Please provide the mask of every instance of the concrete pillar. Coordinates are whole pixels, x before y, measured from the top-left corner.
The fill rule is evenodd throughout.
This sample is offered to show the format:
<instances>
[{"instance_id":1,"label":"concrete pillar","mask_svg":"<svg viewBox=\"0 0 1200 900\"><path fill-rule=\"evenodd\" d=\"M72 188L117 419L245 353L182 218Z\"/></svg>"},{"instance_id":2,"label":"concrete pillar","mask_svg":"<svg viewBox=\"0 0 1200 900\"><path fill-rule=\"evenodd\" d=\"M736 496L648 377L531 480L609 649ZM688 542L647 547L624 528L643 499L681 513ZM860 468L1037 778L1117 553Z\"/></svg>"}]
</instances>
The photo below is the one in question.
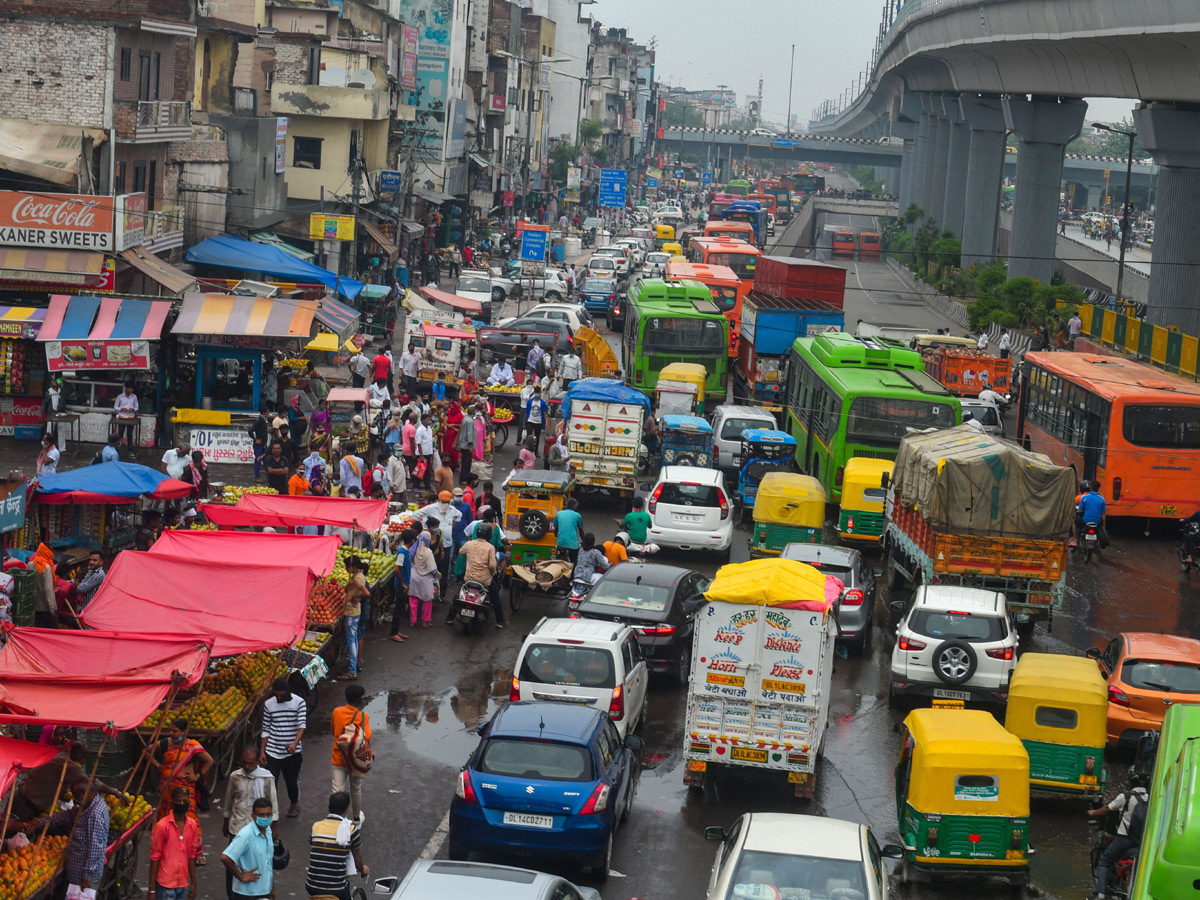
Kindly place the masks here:
<instances>
[{"instance_id":1,"label":"concrete pillar","mask_svg":"<svg viewBox=\"0 0 1200 900\"><path fill-rule=\"evenodd\" d=\"M1004 164L1007 130L1000 98L965 93L960 99L960 105L970 133L964 196L964 211L962 237L962 263L965 267L973 264L988 265L993 258Z\"/></svg>"},{"instance_id":2,"label":"concrete pillar","mask_svg":"<svg viewBox=\"0 0 1200 900\"><path fill-rule=\"evenodd\" d=\"M1144 147L1159 166L1156 192L1155 227L1147 305L1147 319L1155 324L1178 327L1185 334L1200 335L1200 306L1195 287L1200 264L1200 181L1200 147L1195 139L1200 123L1200 112L1177 109L1169 105L1144 105L1134 111L1134 119Z\"/></svg>"},{"instance_id":3,"label":"concrete pillar","mask_svg":"<svg viewBox=\"0 0 1200 900\"><path fill-rule=\"evenodd\" d=\"M899 183L897 192L899 212L901 216L911 202L914 165L914 159L915 139L911 140L905 139L903 146Z\"/></svg>"},{"instance_id":4,"label":"concrete pillar","mask_svg":"<svg viewBox=\"0 0 1200 900\"><path fill-rule=\"evenodd\" d=\"M1033 96L1030 100L1023 97L1006 97L1003 102L1007 127L1018 135L1017 174L1008 272L1010 277L1028 276L1048 285L1054 271L1057 224L1065 145L1080 133L1087 107L1085 102L1077 99Z\"/></svg>"},{"instance_id":5,"label":"concrete pillar","mask_svg":"<svg viewBox=\"0 0 1200 900\"><path fill-rule=\"evenodd\" d=\"M892 182L888 183L887 192L898 197L899 203L899 212L903 213L907 205L906 200L911 191L911 179L913 168L912 158L917 130L916 121L898 119L891 122L891 136L903 140L902 153L893 172Z\"/></svg>"},{"instance_id":6,"label":"concrete pillar","mask_svg":"<svg viewBox=\"0 0 1200 900\"><path fill-rule=\"evenodd\" d=\"M933 160L930 168L925 210L927 215L941 225L946 191L946 175L949 151L950 131L950 121L939 113L932 122L931 133ZM937 101L940 111L940 97Z\"/></svg>"},{"instance_id":7,"label":"concrete pillar","mask_svg":"<svg viewBox=\"0 0 1200 900\"><path fill-rule=\"evenodd\" d=\"M946 114L949 121L949 139L943 209L939 220L943 228L961 238L965 207L965 190L970 143L970 128L964 120L958 98L945 97L943 101Z\"/></svg>"},{"instance_id":8,"label":"concrete pillar","mask_svg":"<svg viewBox=\"0 0 1200 900\"><path fill-rule=\"evenodd\" d=\"M924 211L926 210L927 193L929 181L929 171L933 162L932 143L932 133L934 129L934 117L929 113L923 111L920 115L914 150L914 166L910 202L914 203Z\"/></svg>"}]
</instances>

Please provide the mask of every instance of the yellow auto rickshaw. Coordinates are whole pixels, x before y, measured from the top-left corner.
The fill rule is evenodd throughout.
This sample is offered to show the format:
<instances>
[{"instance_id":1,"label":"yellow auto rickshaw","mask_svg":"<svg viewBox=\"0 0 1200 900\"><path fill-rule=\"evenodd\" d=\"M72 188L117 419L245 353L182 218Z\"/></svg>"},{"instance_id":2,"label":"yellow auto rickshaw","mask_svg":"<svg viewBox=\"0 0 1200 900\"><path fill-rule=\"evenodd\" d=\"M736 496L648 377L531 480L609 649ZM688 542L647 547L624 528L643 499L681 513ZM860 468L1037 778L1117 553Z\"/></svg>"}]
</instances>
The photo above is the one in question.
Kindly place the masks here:
<instances>
[{"instance_id":1,"label":"yellow auto rickshaw","mask_svg":"<svg viewBox=\"0 0 1200 900\"><path fill-rule=\"evenodd\" d=\"M855 457L848 460L844 468L842 480L841 506L839 516L839 537L848 541L877 543L883 533L885 501L894 466L894 461L860 457Z\"/></svg>"},{"instance_id":2,"label":"yellow auto rickshaw","mask_svg":"<svg viewBox=\"0 0 1200 900\"><path fill-rule=\"evenodd\" d=\"M681 243L670 241L663 244L661 248L662 252L671 254L671 262L677 259L684 260L683 249Z\"/></svg>"},{"instance_id":3,"label":"yellow auto rickshaw","mask_svg":"<svg viewBox=\"0 0 1200 900\"><path fill-rule=\"evenodd\" d=\"M1029 877L1029 757L1019 738L1005 730L990 713L980 710L934 708L911 711L901 727L902 749L894 774L899 833L905 850L900 878L907 884L916 872L1003 876L1012 884L1026 885Z\"/></svg>"},{"instance_id":4,"label":"yellow auto rickshaw","mask_svg":"<svg viewBox=\"0 0 1200 900\"><path fill-rule=\"evenodd\" d=\"M702 414L705 398L705 386L708 373L703 365L692 363L675 362L665 366L660 370L655 388L655 403L656 411L659 416L672 414L683 415L697 415Z\"/></svg>"},{"instance_id":5,"label":"yellow auto rickshaw","mask_svg":"<svg viewBox=\"0 0 1200 900\"><path fill-rule=\"evenodd\" d=\"M675 230L674 226L663 224L657 224L654 226L655 232L655 243L658 248L665 251L665 244L675 240Z\"/></svg>"},{"instance_id":6,"label":"yellow auto rickshaw","mask_svg":"<svg viewBox=\"0 0 1200 900\"><path fill-rule=\"evenodd\" d=\"M1106 743L1107 692L1106 683L1093 659L1059 654L1026 653L1021 656L1011 678L1005 721L1006 729L1021 740L1029 756L1031 785L1036 789L1090 797L1103 795L1106 782L1103 754Z\"/></svg>"},{"instance_id":7,"label":"yellow auto rickshaw","mask_svg":"<svg viewBox=\"0 0 1200 900\"><path fill-rule=\"evenodd\" d=\"M557 539L551 525L557 513L564 509L573 489L574 477L566 472L538 469L514 470L503 485L505 503L504 536L510 543L512 565L530 566L536 560L547 560L553 557Z\"/></svg>"},{"instance_id":8,"label":"yellow auto rickshaw","mask_svg":"<svg viewBox=\"0 0 1200 900\"><path fill-rule=\"evenodd\" d=\"M816 477L779 471L765 474L758 486L753 509L754 522L750 540L750 557L777 556L788 543L821 543L827 499L824 489Z\"/></svg>"}]
</instances>

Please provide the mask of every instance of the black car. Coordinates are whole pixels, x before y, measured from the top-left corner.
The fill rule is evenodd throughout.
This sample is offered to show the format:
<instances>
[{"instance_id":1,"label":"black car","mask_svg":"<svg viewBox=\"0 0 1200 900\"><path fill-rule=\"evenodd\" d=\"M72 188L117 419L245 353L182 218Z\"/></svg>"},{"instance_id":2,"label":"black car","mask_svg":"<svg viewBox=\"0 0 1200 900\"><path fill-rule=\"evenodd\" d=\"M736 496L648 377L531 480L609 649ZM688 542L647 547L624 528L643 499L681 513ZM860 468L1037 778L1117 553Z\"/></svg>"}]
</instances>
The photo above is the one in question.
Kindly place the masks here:
<instances>
[{"instance_id":1,"label":"black car","mask_svg":"<svg viewBox=\"0 0 1200 900\"><path fill-rule=\"evenodd\" d=\"M499 357L509 360L518 360L522 369L534 337L538 339L541 347L556 358L565 353L567 348L572 342L572 331L567 323L543 318L518 318L502 326L483 328L478 331L482 363L489 364Z\"/></svg>"},{"instance_id":2,"label":"black car","mask_svg":"<svg viewBox=\"0 0 1200 900\"><path fill-rule=\"evenodd\" d=\"M585 618L607 620L629 624L637 634L639 647L650 671L669 674L681 683L687 682L690 668L694 615L705 603L703 593L709 586L709 579L689 569L652 563L626 562L613 567L595 584L575 612Z\"/></svg>"},{"instance_id":3,"label":"black car","mask_svg":"<svg viewBox=\"0 0 1200 900\"><path fill-rule=\"evenodd\" d=\"M608 299L607 324L611 331L620 331L624 328L625 309L627 298L625 292L615 289Z\"/></svg>"}]
</instances>

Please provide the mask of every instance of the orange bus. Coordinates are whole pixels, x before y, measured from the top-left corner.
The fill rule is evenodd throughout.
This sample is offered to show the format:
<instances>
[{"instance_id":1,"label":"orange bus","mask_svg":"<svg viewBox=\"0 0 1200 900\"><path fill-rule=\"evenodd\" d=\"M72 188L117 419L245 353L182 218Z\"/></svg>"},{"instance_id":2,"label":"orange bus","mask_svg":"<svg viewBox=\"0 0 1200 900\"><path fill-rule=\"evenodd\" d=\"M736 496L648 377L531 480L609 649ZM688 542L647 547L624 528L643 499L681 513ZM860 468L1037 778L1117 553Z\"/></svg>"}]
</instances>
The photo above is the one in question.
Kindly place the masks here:
<instances>
[{"instance_id":1,"label":"orange bus","mask_svg":"<svg viewBox=\"0 0 1200 900\"><path fill-rule=\"evenodd\" d=\"M734 220L711 220L705 223L704 237L721 238L744 241L750 244L755 244L754 228L749 222Z\"/></svg>"},{"instance_id":2,"label":"orange bus","mask_svg":"<svg viewBox=\"0 0 1200 900\"><path fill-rule=\"evenodd\" d=\"M1028 367L1028 380L1022 385L1016 431L1023 445L1075 470L1077 478L1097 482L1107 501L1107 515L1181 519L1195 511L1200 494L1200 384L1123 357L1064 352L1030 352L1023 357Z\"/></svg>"},{"instance_id":3,"label":"orange bus","mask_svg":"<svg viewBox=\"0 0 1200 900\"><path fill-rule=\"evenodd\" d=\"M740 279L734 271L727 266L675 261L667 261L664 279L670 281L692 280L702 283L711 291L714 302L729 321L729 357L737 357L737 343L744 297L752 287L752 281Z\"/></svg>"},{"instance_id":4,"label":"orange bus","mask_svg":"<svg viewBox=\"0 0 1200 900\"><path fill-rule=\"evenodd\" d=\"M872 232L860 232L858 235L858 258L861 260L879 260L881 248L881 234Z\"/></svg>"},{"instance_id":5,"label":"orange bus","mask_svg":"<svg viewBox=\"0 0 1200 900\"><path fill-rule=\"evenodd\" d=\"M760 193L750 194L746 199L749 201L757 201L767 210L770 215L777 216L777 202L775 194Z\"/></svg>"},{"instance_id":6,"label":"orange bus","mask_svg":"<svg viewBox=\"0 0 1200 900\"><path fill-rule=\"evenodd\" d=\"M839 229L834 232L832 238L832 248L831 255L835 258L854 258L856 254L857 236L854 231Z\"/></svg>"},{"instance_id":7,"label":"orange bus","mask_svg":"<svg viewBox=\"0 0 1200 900\"><path fill-rule=\"evenodd\" d=\"M713 266L728 266L741 280L752 281L761 251L752 243L704 237L692 239L688 253L688 261Z\"/></svg>"}]
</instances>

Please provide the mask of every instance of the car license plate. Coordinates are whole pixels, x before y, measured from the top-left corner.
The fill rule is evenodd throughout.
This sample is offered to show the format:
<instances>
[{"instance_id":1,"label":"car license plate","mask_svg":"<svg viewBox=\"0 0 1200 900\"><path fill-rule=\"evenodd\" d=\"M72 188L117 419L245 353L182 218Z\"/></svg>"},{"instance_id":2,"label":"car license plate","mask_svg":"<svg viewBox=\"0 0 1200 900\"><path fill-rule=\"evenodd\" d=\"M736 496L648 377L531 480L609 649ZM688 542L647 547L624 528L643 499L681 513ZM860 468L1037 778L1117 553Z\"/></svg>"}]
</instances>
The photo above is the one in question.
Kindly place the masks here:
<instances>
[{"instance_id":1,"label":"car license plate","mask_svg":"<svg viewBox=\"0 0 1200 900\"><path fill-rule=\"evenodd\" d=\"M745 761L752 762L765 763L769 760L766 749L742 748L734 747L731 752L731 759L738 761Z\"/></svg>"},{"instance_id":2,"label":"car license plate","mask_svg":"<svg viewBox=\"0 0 1200 900\"><path fill-rule=\"evenodd\" d=\"M475 617L476 613L474 609L468 609L464 608L459 610L458 614L464 617L471 618Z\"/></svg>"},{"instance_id":3,"label":"car license plate","mask_svg":"<svg viewBox=\"0 0 1200 900\"><path fill-rule=\"evenodd\" d=\"M1088 785L1095 785L1099 782L1097 776L1093 775L1081 775L1079 778L1081 784Z\"/></svg>"},{"instance_id":4,"label":"car license plate","mask_svg":"<svg viewBox=\"0 0 1200 900\"><path fill-rule=\"evenodd\" d=\"M963 709L966 703L962 700L944 699L934 698L932 702L932 708L937 709Z\"/></svg>"},{"instance_id":5,"label":"car license plate","mask_svg":"<svg viewBox=\"0 0 1200 900\"><path fill-rule=\"evenodd\" d=\"M788 772L788 781L791 783L806 783L810 776L809 773L797 772Z\"/></svg>"},{"instance_id":6,"label":"car license plate","mask_svg":"<svg viewBox=\"0 0 1200 900\"><path fill-rule=\"evenodd\" d=\"M674 521L682 523L697 523L702 521L702 516L696 515L678 514L674 514Z\"/></svg>"},{"instance_id":7,"label":"car license plate","mask_svg":"<svg viewBox=\"0 0 1200 900\"><path fill-rule=\"evenodd\" d=\"M553 816L548 816L511 812L505 812L503 815L503 824L535 828L549 829L553 827Z\"/></svg>"},{"instance_id":8,"label":"car license plate","mask_svg":"<svg viewBox=\"0 0 1200 900\"><path fill-rule=\"evenodd\" d=\"M946 689L935 689L932 694L935 698L959 700L965 701L970 699L970 693L965 691L958 691Z\"/></svg>"}]
</instances>

